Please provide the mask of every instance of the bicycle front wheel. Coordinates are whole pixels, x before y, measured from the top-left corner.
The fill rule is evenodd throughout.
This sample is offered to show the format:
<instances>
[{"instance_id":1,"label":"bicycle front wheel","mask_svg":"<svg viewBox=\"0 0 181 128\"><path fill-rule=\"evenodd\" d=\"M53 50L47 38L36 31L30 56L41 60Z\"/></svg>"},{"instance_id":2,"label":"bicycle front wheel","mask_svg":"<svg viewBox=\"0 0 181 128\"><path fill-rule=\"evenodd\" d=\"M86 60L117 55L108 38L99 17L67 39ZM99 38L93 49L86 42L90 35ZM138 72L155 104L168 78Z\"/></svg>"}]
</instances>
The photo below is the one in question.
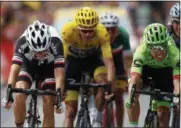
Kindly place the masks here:
<instances>
[{"instance_id":1,"label":"bicycle front wheel","mask_svg":"<svg viewBox=\"0 0 181 128\"><path fill-rule=\"evenodd\" d=\"M179 114L181 113L175 113L173 119L173 128L179 128L180 126L180 118Z\"/></svg>"},{"instance_id":2,"label":"bicycle front wheel","mask_svg":"<svg viewBox=\"0 0 181 128\"><path fill-rule=\"evenodd\" d=\"M27 123L26 121L25 127L31 128L35 128L35 124L34 119L33 117L29 117L27 120Z\"/></svg>"}]
</instances>

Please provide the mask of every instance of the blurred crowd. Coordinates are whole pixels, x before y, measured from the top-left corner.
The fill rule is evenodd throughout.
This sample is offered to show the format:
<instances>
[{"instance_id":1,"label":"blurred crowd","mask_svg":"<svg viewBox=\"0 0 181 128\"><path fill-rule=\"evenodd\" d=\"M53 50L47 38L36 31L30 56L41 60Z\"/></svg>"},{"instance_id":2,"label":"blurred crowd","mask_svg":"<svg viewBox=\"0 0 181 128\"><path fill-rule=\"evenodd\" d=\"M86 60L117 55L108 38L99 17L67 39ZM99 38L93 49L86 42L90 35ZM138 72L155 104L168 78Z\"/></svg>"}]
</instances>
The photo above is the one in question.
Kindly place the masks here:
<instances>
[{"instance_id":1,"label":"blurred crowd","mask_svg":"<svg viewBox=\"0 0 181 128\"><path fill-rule=\"evenodd\" d=\"M135 35L139 41L145 26L147 26L149 23L158 22L165 24L167 24L169 20L169 11L172 5L176 3L176 2L161 1L137 2L107 2L103 1L91 2L50 2L32 2L24 1L22 2L1 2L1 26L0 24L1 30L1 84L7 85L6 84L7 79L9 72L11 63L11 59L13 52L14 45L16 41L29 24L33 22L32 21L37 19L51 25L52 24L54 23L55 14L56 10L60 9L61 8L67 8L75 6L90 6L105 5L112 6L120 8L125 8L127 11L131 22L130 22Z\"/></svg>"}]
</instances>

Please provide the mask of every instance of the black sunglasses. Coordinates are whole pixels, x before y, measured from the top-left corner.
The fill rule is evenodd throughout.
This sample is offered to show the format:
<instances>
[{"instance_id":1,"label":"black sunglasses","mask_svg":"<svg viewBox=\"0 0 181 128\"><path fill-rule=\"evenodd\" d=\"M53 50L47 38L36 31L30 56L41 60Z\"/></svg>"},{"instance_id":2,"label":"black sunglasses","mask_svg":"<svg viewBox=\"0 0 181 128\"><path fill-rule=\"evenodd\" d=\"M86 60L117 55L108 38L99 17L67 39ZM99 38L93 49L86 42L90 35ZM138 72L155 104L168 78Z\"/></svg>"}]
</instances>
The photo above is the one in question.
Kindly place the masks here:
<instances>
[{"instance_id":1,"label":"black sunglasses","mask_svg":"<svg viewBox=\"0 0 181 128\"><path fill-rule=\"evenodd\" d=\"M78 29L83 33L90 33L94 32L94 28L93 30L84 30Z\"/></svg>"}]
</instances>

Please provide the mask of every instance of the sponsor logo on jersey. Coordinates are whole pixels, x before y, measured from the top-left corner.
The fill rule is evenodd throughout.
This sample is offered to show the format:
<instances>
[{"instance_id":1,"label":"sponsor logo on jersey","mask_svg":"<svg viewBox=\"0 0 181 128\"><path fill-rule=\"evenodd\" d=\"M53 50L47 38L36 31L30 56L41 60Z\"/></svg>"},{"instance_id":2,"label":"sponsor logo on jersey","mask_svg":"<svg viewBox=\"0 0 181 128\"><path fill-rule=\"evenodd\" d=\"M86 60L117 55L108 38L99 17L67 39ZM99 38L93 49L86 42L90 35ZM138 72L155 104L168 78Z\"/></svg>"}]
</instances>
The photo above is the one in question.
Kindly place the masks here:
<instances>
[{"instance_id":1,"label":"sponsor logo on jersey","mask_svg":"<svg viewBox=\"0 0 181 128\"><path fill-rule=\"evenodd\" d=\"M85 50L79 49L71 45L69 47L70 54L71 52L74 56L82 58L92 55L94 52L95 54L95 52L97 49L97 47L92 47L88 49Z\"/></svg>"}]
</instances>

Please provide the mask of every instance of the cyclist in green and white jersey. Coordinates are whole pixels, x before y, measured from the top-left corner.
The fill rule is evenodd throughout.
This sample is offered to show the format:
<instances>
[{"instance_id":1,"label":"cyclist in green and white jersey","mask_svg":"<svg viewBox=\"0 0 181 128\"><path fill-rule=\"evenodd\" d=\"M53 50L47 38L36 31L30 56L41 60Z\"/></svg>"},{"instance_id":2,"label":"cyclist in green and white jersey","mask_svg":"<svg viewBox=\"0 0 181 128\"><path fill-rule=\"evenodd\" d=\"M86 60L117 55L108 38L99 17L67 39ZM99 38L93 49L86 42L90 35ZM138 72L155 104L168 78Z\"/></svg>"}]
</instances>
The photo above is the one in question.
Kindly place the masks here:
<instances>
[{"instance_id":1,"label":"cyclist in green and white jersey","mask_svg":"<svg viewBox=\"0 0 181 128\"><path fill-rule=\"evenodd\" d=\"M138 123L138 120L140 112L140 108L138 98L140 96L136 96L134 100L134 104L130 106L130 95L131 89L133 84L136 84L137 88L140 89L141 83L141 79L143 79L143 84L144 82L144 78L142 77L152 77L152 78L155 83L154 89L155 88L162 90L160 91L169 92L173 92L174 90L174 93L179 94L180 89L179 88L180 76L179 72L180 68L179 51L175 44L174 45L174 40L169 36L166 27L163 25L158 23L154 23L147 26L144 31L144 36L142 41L136 50L134 54L133 61L131 68L131 80L130 82L128 91L129 95L127 100L126 101L126 105L128 113L129 120L130 126L137 127ZM169 125L169 113L168 104L166 105L164 104L158 108L158 114L160 123L160 127L168 127Z\"/></svg>"},{"instance_id":2,"label":"cyclist in green and white jersey","mask_svg":"<svg viewBox=\"0 0 181 128\"><path fill-rule=\"evenodd\" d=\"M128 84L127 83L127 78L126 71L129 70L124 68L127 67L128 69L128 64L129 62L131 66L132 57L132 53L130 48L129 35L125 28L121 26L119 26L119 18L115 13L111 12L104 12L100 17L100 23L102 23L106 28L109 34L110 38L111 45L113 58L115 66L116 72L116 86L114 92L115 96L116 112L117 125L120 127L122 127L123 122L124 110L123 93L125 88ZM125 66L123 65L126 64ZM126 62L128 63L125 63Z\"/></svg>"}]
</instances>

